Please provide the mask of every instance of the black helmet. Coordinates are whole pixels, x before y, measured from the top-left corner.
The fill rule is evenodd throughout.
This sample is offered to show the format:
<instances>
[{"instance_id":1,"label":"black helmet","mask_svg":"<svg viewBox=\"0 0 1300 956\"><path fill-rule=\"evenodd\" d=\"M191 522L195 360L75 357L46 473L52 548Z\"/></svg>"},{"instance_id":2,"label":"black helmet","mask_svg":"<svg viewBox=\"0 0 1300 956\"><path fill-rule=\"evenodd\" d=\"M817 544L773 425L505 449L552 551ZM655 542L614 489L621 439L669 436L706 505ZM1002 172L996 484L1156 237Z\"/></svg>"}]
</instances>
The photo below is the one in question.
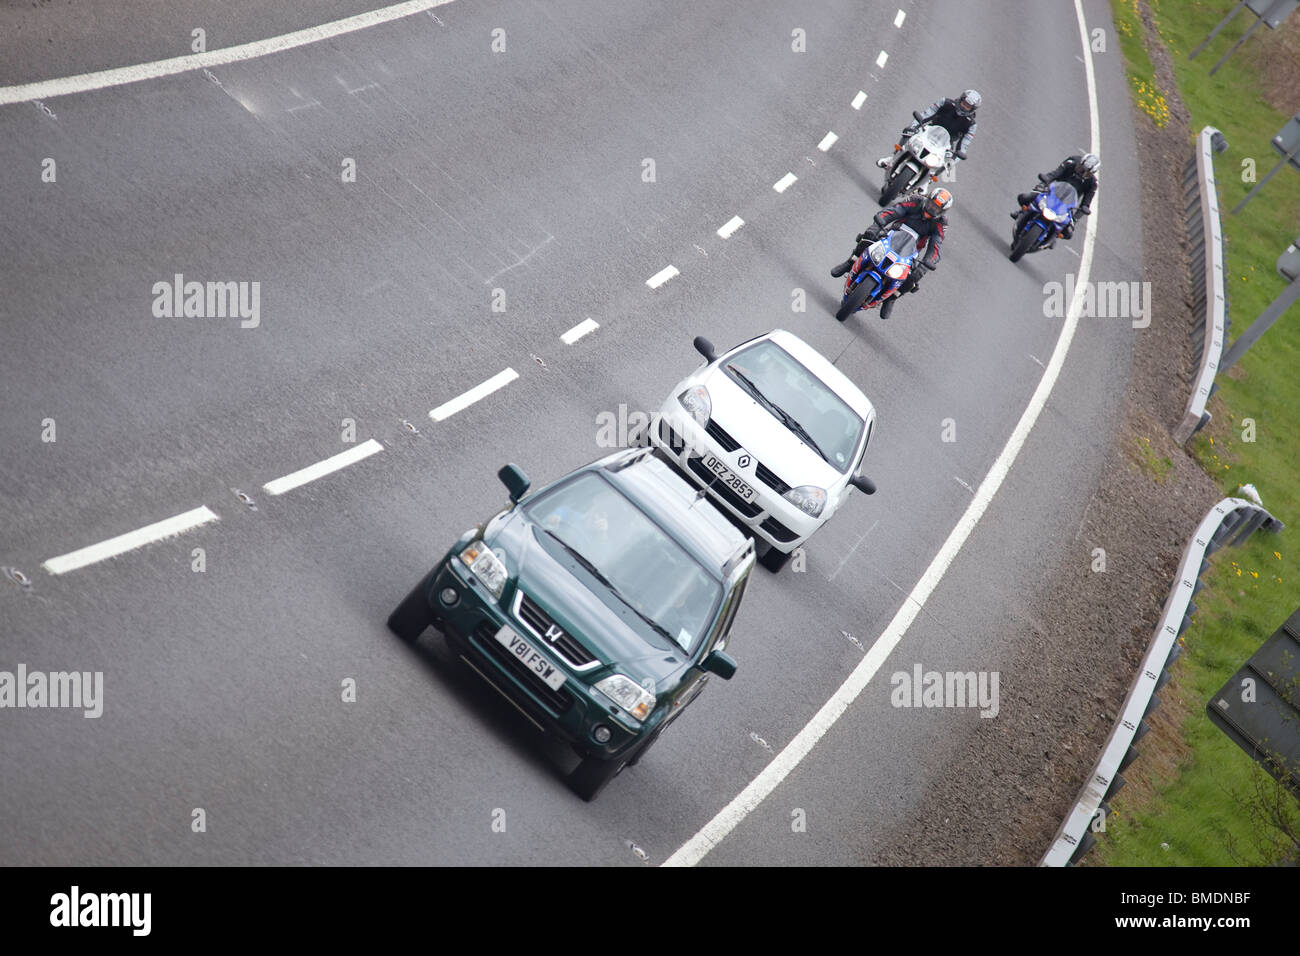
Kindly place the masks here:
<instances>
[{"instance_id":1,"label":"black helmet","mask_svg":"<svg viewBox=\"0 0 1300 956\"><path fill-rule=\"evenodd\" d=\"M982 98L979 92L973 89L968 89L963 92L956 105L959 112L966 116L973 115L981 104Z\"/></svg>"}]
</instances>

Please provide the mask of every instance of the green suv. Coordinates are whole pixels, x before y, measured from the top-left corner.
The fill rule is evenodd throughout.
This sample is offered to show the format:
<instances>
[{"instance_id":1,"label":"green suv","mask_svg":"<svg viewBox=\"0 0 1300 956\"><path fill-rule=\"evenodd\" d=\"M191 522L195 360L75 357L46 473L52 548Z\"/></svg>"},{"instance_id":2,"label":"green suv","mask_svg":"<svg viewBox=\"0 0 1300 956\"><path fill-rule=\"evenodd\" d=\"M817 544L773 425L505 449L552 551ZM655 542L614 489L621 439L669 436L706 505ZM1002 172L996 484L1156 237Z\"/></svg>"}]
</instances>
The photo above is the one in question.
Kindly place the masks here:
<instances>
[{"instance_id":1,"label":"green suv","mask_svg":"<svg viewBox=\"0 0 1300 956\"><path fill-rule=\"evenodd\" d=\"M590 801L625 767L636 763L714 674L730 680L737 664L723 651L755 559L753 541L740 533L712 504L649 449L623 450L584 467L527 496L530 482L519 468L509 464L499 472L513 505L461 537L388 618L390 629L412 642L431 624L441 630L464 661L542 730L558 734L573 746L583 760L568 778L573 791Z\"/></svg>"}]
</instances>

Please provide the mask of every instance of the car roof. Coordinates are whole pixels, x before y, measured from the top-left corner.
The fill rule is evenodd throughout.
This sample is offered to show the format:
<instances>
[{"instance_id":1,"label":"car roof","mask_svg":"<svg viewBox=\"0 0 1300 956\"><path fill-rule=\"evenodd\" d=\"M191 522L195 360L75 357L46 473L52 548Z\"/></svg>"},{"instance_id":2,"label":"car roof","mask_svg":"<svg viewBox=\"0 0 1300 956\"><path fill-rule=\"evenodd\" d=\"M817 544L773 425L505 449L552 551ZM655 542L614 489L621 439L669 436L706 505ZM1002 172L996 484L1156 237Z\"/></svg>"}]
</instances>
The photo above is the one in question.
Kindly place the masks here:
<instances>
[{"instance_id":1,"label":"car roof","mask_svg":"<svg viewBox=\"0 0 1300 956\"><path fill-rule=\"evenodd\" d=\"M647 449L603 463L603 471L614 484L693 554L720 577L727 562L748 545L748 540L710 501L661 459Z\"/></svg>"},{"instance_id":2,"label":"car roof","mask_svg":"<svg viewBox=\"0 0 1300 956\"><path fill-rule=\"evenodd\" d=\"M847 403L851 409L865 420L874 413L874 406L858 386L819 352L794 334L782 329L777 329L744 345L750 345L765 338L777 344L807 368L809 372L821 379Z\"/></svg>"}]
</instances>

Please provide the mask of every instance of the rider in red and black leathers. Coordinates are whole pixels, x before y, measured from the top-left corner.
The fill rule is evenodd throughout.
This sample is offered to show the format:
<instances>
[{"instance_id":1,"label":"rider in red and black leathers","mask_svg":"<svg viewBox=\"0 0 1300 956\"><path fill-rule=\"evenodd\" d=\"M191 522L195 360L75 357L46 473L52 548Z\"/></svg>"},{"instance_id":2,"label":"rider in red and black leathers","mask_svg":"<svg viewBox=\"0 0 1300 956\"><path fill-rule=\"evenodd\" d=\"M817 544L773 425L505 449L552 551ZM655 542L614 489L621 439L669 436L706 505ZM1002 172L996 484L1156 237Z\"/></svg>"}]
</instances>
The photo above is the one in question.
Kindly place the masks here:
<instances>
[{"instance_id":1,"label":"rider in red and black leathers","mask_svg":"<svg viewBox=\"0 0 1300 956\"><path fill-rule=\"evenodd\" d=\"M915 291L920 278L925 272L934 270L938 264L947 221L944 214L952 203L951 193L944 187L935 187L929 195L915 194L879 211L874 218L873 225L857 236L857 244L851 258L833 268L831 276L840 277L852 267L853 260L860 256L868 245L893 229L906 224L918 234L918 253L923 253L910 272L898 294Z\"/></svg>"}]
</instances>

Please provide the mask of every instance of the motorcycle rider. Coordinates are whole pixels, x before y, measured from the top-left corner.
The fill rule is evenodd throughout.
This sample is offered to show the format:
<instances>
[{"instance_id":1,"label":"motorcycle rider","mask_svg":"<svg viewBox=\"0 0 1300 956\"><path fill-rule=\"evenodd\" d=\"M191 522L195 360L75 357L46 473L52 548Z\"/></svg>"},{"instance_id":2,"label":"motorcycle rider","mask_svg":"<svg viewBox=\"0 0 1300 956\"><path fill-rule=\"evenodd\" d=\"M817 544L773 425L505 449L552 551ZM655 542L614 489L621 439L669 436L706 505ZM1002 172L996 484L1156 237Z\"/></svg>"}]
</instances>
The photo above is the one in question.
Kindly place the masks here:
<instances>
[{"instance_id":1,"label":"motorcycle rider","mask_svg":"<svg viewBox=\"0 0 1300 956\"><path fill-rule=\"evenodd\" d=\"M927 195L918 192L880 210L874 217L873 224L856 237L857 244L851 256L831 269L832 277L839 278L852 268L854 260L861 256L868 245L899 226L906 225L918 234L917 249L919 256L897 293L884 301L881 306L880 317L886 320L892 311L895 302L901 295L916 291L922 275L937 268L947 220L945 214L952 207L953 197L949 190L936 184Z\"/></svg>"},{"instance_id":2,"label":"motorcycle rider","mask_svg":"<svg viewBox=\"0 0 1300 956\"><path fill-rule=\"evenodd\" d=\"M1021 208L1011 213L1011 218L1019 220L1032 204L1036 193L1044 192L1055 182L1066 182L1074 187L1079 197L1079 204L1076 210L1076 216L1085 216L1091 213L1090 205L1098 187L1097 173L1100 163L1098 155L1090 153L1068 156L1053 170L1048 173L1039 174L1040 185L1030 192L1022 193L1017 197ZM1073 221L1060 231L1060 237L1069 240L1073 234ZM1055 245L1055 237L1049 247Z\"/></svg>"},{"instance_id":3,"label":"motorcycle rider","mask_svg":"<svg viewBox=\"0 0 1300 956\"><path fill-rule=\"evenodd\" d=\"M880 168L888 170L896 163L901 154L901 143L927 125L938 125L948 132L952 145L950 151L957 159L964 160L975 135L977 125L975 115L983 99L977 90L969 89L963 92L959 98L947 98L937 101L921 114L919 120L902 131L893 157L888 156L880 158L876 163Z\"/></svg>"}]
</instances>

